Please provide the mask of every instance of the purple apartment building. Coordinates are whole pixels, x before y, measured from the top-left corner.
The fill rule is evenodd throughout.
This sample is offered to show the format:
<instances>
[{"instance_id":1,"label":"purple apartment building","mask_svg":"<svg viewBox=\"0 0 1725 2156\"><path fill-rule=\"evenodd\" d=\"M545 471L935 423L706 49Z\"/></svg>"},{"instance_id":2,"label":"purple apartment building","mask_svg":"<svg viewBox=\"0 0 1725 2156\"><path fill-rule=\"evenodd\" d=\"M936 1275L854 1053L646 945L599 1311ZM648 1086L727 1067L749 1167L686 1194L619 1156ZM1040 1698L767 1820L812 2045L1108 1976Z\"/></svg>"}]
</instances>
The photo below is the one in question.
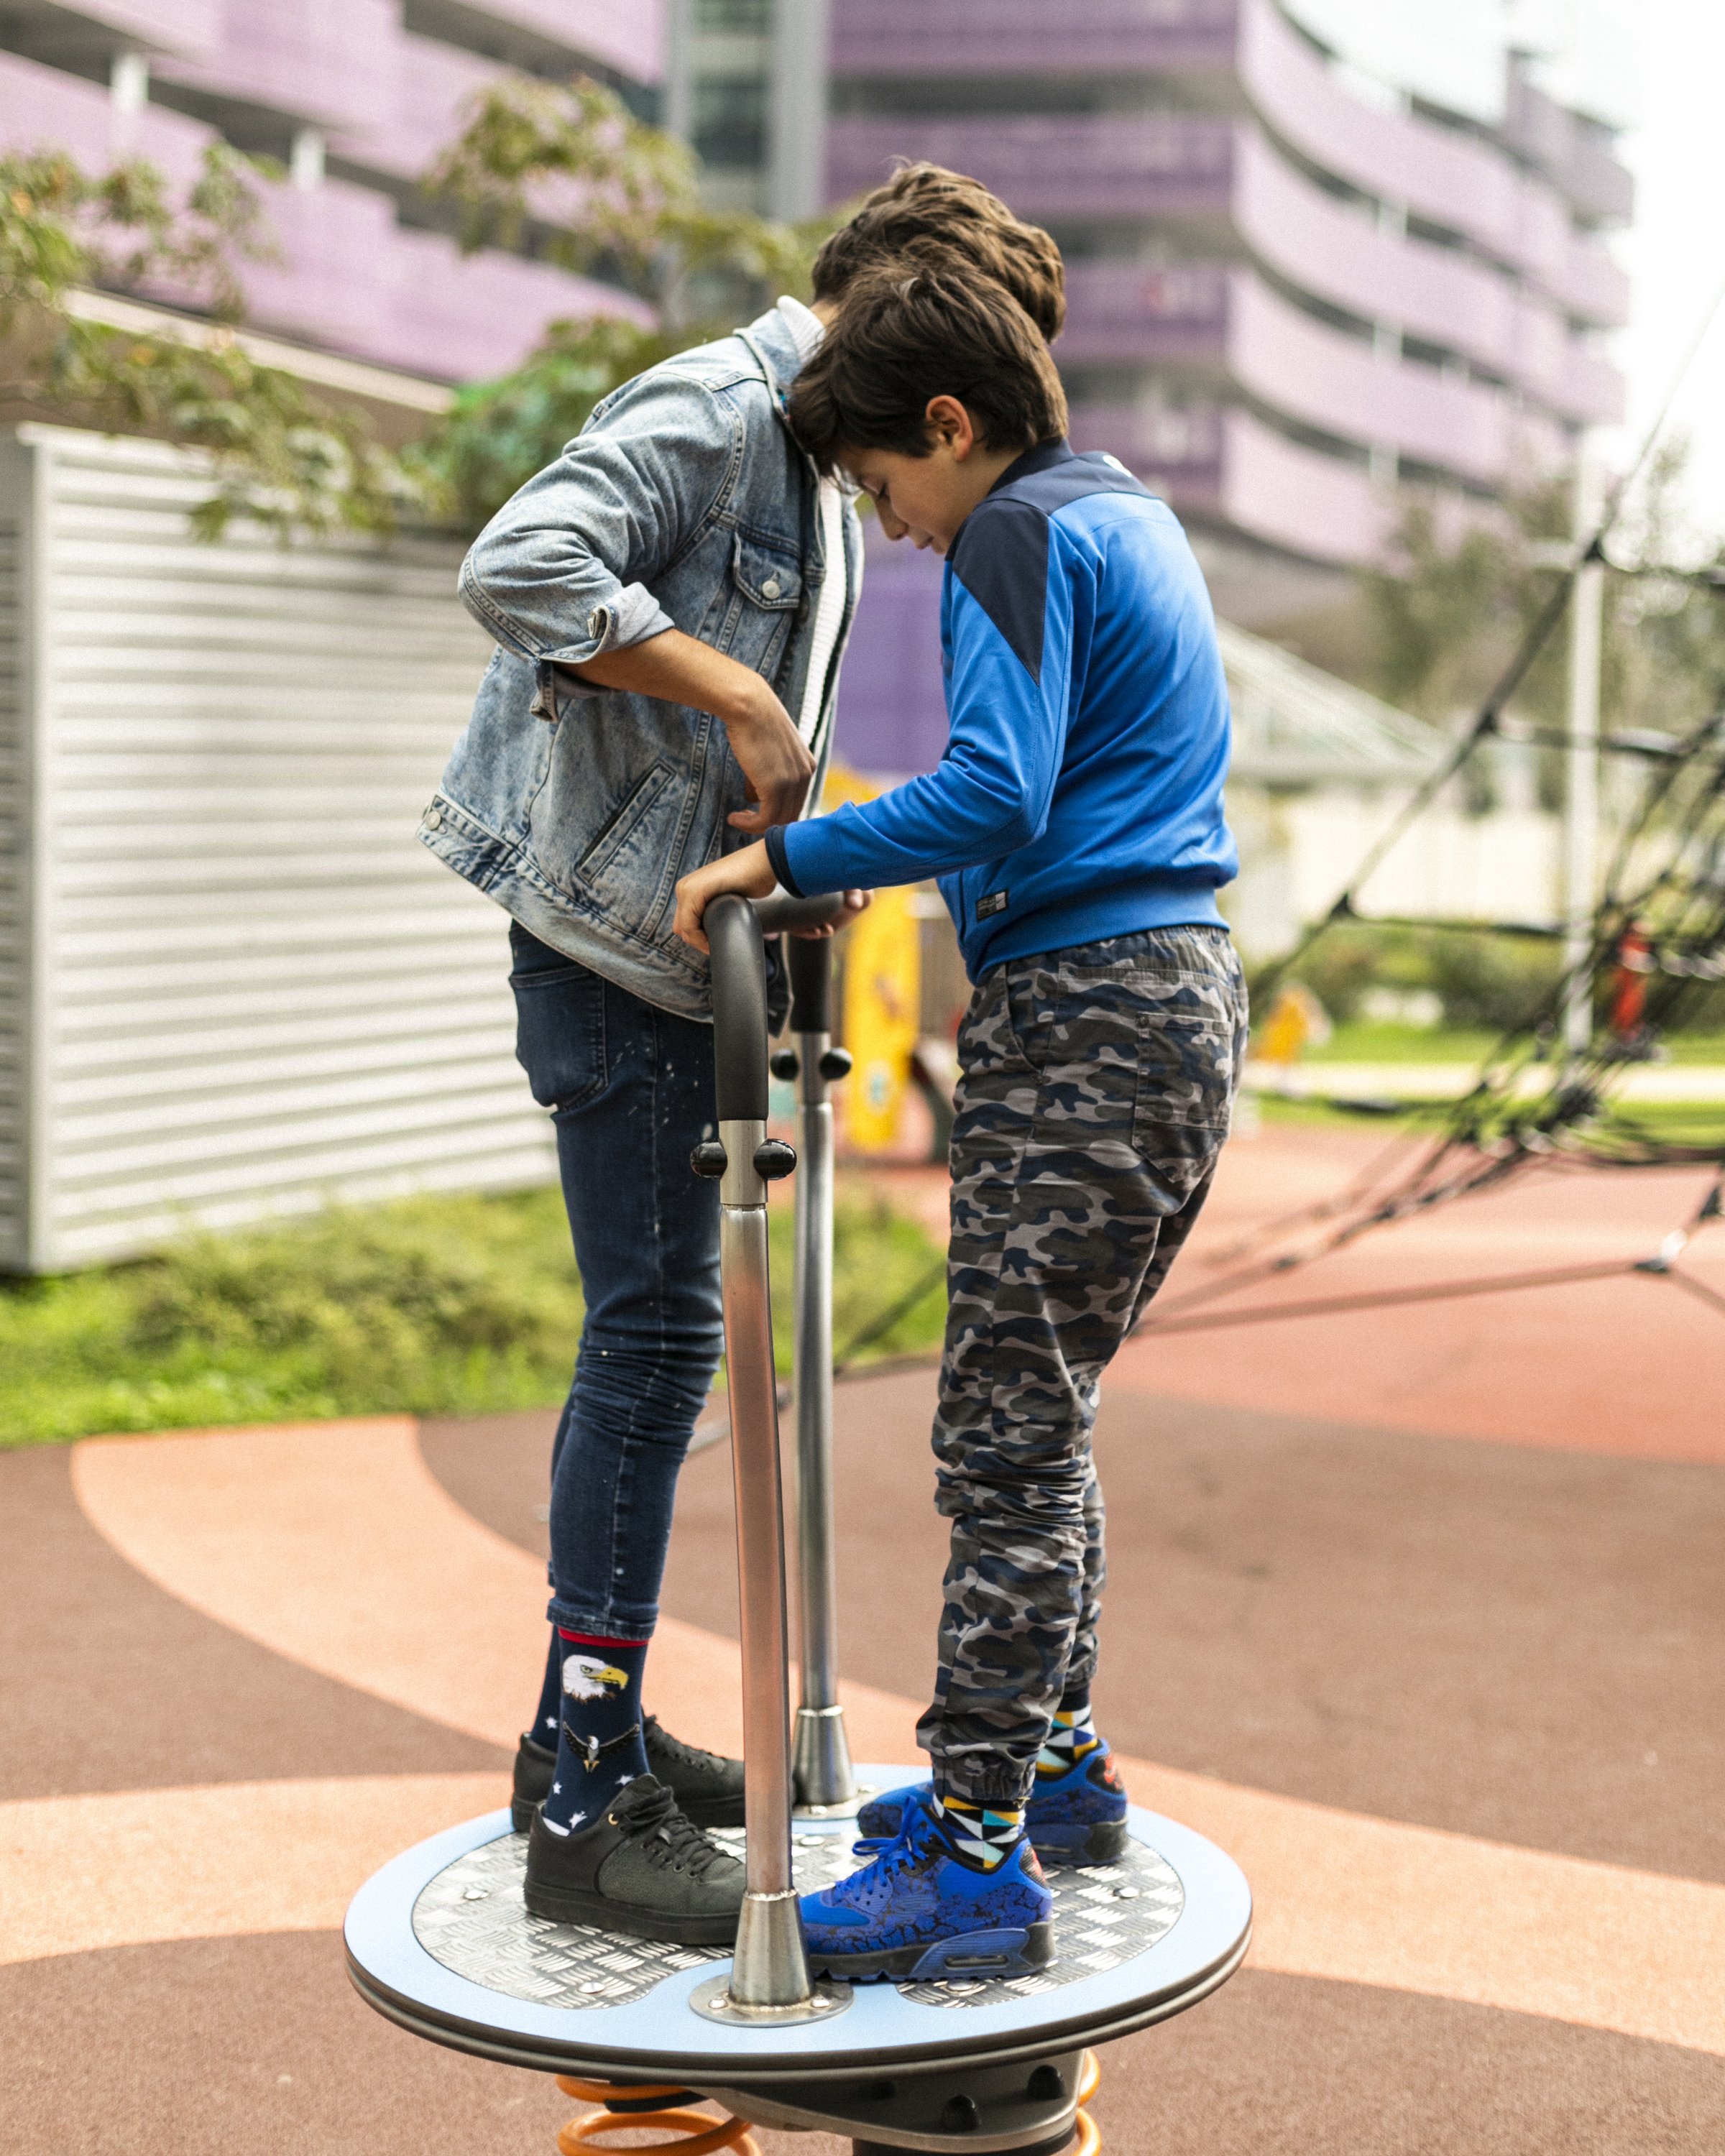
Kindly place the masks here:
<instances>
[{"instance_id":1,"label":"purple apartment building","mask_svg":"<svg viewBox=\"0 0 1725 2156\"><path fill-rule=\"evenodd\" d=\"M1626 282L1599 235L1630 213L1630 183L1603 124L1558 104L1509 47L1496 111L1462 112L1353 69L1304 23L1325 10L1260 0L847 0L834 13L829 187L835 201L878 182L896 156L927 157L974 172L1059 239L1070 262L1070 324L1058 349L1080 444L1112 449L1205 531L1317 562L1356 563L1373 553L1395 511L1397 482L1487 500L1522 473L1567 462L1578 429L1620 417L1623 386L1599 341L1626 318ZM1419 0L1379 15L1430 13Z\"/></svg>"}]
</instances>

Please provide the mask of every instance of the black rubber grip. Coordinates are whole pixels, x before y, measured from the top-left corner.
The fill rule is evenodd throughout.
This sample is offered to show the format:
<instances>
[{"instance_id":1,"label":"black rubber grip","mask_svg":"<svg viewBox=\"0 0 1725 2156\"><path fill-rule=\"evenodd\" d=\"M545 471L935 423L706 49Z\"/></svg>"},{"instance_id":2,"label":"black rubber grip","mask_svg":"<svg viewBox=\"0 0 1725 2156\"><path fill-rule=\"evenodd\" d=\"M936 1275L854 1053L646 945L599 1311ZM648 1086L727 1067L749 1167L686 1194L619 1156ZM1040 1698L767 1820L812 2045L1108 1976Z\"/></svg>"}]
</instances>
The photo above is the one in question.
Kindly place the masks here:
<instances>
[{"instance_id":1,"label":"black rubber grip","mask_svg":"<svg viewBox=\"0 0 1725 2156\"><path fill-rule=\"evenodd\" d=\"M755 902L755 910L764 933L771 935L786 932L826 926L838 917L845 905L843 894L835 892L809 898L793 897L787 894Z\"/></svg>"},{"instance_id":2,"label":"black rubber grip","mask_svg":"<svg viewBox=\"0 0 1725 2156\"><path fill-rule=\"evenodd\" d=\"M716 1107L719 1121L765 1121L768 1110L768 1013L762 934L755 911L747 900L728 894L714 900L706 909L702 925L711 948Z\"/></svg>"},{"instance_id":3,"label":"black rubber grip","mask_svg":"<svg viewBox=\"0 0 1725 2156\"><path fill-rule=\"evenodd\" d=\"M784 948L791 991L789 1027L793 1034L830 1034L833 1029L831 1015L832 938L811 939L788 936Z\"/></svg>"}]
</instances>

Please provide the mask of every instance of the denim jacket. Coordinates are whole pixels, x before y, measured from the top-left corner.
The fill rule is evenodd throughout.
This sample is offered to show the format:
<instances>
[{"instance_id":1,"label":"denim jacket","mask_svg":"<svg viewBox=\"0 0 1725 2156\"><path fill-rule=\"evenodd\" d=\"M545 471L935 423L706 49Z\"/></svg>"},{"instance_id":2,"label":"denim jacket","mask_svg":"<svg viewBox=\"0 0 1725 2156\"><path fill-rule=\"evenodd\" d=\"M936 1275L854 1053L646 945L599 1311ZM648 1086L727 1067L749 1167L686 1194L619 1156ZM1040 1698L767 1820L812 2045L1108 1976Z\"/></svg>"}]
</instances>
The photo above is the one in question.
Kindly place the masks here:
<instances>
[{"instance_id":1,"label":"denim jacket","mask_svg":"<svg viewBox=\"0 0 1725 2156\"><path fill-rule=\"evenodd\" d=\"M720 721L706 713L638 694L598 688L562 671L675 626L768 678L793 715L801 708L823 577L816 471L789 434L784 403L800 362L785 318L775 311L730 336L659 364L605 398L563 454L519 490L476 539L460 571L460 597L498 644L418 836L439 858L496 901L536 937L656 1005L695 1019L711 1017L707 961L673 935L674 886L680 876L747 840L725 819L746 803L745 781ZM861 530L848 502L843 522L849 571L847 607L824 692L829 706L861 577Z\"/></svg>"}]
</instances>

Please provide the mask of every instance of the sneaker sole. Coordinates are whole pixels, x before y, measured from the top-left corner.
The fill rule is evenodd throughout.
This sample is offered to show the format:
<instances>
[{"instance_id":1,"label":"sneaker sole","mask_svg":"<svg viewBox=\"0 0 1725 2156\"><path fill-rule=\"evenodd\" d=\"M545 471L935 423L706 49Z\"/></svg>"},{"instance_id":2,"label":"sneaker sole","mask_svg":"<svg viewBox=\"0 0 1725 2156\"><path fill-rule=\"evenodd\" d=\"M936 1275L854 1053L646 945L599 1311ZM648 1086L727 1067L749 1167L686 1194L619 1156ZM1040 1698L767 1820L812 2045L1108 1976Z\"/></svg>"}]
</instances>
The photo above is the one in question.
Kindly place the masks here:
<instances>
[{"instance_id":1,"label":"sneaker sole","mask_svg":"<svg viewBox=\"0 0 1725 2156\"><path fill-rule=\"evenodd\" d=\"M530 1914L556 1922L588 1925L627 1936L691 1945L733 1946L741 1912L704 1916L677 1916L614 1902L578 1889L548 1887L535 1883L530 1875L524 1885L524 1902Z\"/></svg>"},{"instance_id":2,"label":"sneaker sole","mask_svg":"<svg viewBox=\"0 0 1725 2156\"><path fill-rule=\"evenodd\" d=\"M1048 1966L1053 1958L1053 1925L1045 1920L1012 1932L990 1931L876 1953L852 1954L809 1953L811 1970L852 1983L883 1979L941 1981L949 1977L972 1980L1033 1973Z\"/></svg>"},{"instance_id":3,"label":"sneaker sole","mask_svg":"<svg viewBox=\"0 0 1725 2156\"><path fill-rule=\"evenodd\" d=\"M1030 1830L1029 1839L1039 1856L1066 1864L1101 1864L1116 1861L1125 1853L1131 1839L1126 1820Z\"/></svg>"}]
</instances>

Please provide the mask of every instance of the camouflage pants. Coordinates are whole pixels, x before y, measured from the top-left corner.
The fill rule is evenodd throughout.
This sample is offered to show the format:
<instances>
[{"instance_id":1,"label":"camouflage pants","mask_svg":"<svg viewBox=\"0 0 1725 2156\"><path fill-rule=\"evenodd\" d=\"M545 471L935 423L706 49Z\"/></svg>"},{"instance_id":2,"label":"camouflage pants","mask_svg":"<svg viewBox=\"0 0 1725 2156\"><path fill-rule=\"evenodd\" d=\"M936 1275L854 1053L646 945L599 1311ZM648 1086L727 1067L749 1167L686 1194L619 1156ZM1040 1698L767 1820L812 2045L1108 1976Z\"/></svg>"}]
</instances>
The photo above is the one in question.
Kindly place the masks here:
<instances>
[{"instance_id":1,"label":"camouflage pants","mask_svg":"<svg viewBox=\"0 0 1725 2156\"><path fill-rule=\"evenodd\" d=\"M1104 1569L1103 1507L1090 1445L1101 1372L1160 1286L1203 1204L1227 1127L1245 1045L1245 996L1239 965L1225 930L1197 927L1149 931L1004 964L983 978L962 1026L952 1143L949 1307L934 1438L938 1509L952 1520L934 1701L917 1731L942 1790L974 1801L1020 1802L1062 1692L1087 1684L1094 1670Z\"/></svg>"}]
</instances>

